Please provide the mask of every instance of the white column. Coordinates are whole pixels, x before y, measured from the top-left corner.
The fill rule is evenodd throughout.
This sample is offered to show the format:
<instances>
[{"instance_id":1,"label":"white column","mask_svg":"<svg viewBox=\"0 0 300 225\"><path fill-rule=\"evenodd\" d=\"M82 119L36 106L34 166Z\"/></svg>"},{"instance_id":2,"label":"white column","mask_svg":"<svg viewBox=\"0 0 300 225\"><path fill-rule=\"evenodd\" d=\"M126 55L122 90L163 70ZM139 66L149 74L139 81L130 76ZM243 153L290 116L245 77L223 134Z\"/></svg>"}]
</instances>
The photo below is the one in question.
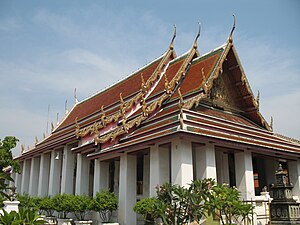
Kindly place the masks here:
<instances>
[{"instance_id":1,"label":"white column","mask_svg":"<svg viewBox=\"0 0 300 225\"><path fill-rule=\"evenodd\" d=\"M288 162L288 166L289 178L290 182L294 187L292 191L293 195L298 197L299 200L300 198L300 160L298 159L299 160L295 161Z\"/></svg>"},{"instance_id":2,"label":"white column","mask_svg":"<svg viewBox=\"0 0 300 225\"><path fill-rule=\"evenodd\" d=\"M49 153L47 154L42 154L41 157L39 172L39 176L38 191L38 196L48 196L49 181L50 169L50 162L51 158Z\"/></svg>"},{"instance_id":3,"label":"white column","mask_svg":"<svg viewBox=\"0 0 300 225\"><path fill-rule=\"evenodd\" d=\"M236 184L238 189L241 193L241 198L245 200L250 200L255 198L254 180L253 177L252 156L251 152L247 151L243 152L241 152L235 153L235 164L236 180Z\"/></svg>"},{"instance_id":4,"label":"white column","mask_svg":"<svg viewBox=\"0 0 300 225\"><path fill-rule=\"evenodd\" d=\"M196 170L196 178L198 179L211 178L217 180L216 162L215 155L215 149L214 145L210 143L207 143L203 146L196 147L195 151L196 163L195 162Z\"/></svg>"},{"instance_id":5,"label":"white column","mask_svg":"<svg viewBox=\"0 0 300 225\"><path fill-rule=\"evenodd\" d=\"M49 193L47 193L51 196L53 196L56 194L60 192L61 173L61 152L59 158L60 159L55 159L56 157L56 151L52 151L51 154L50 168L49 181Z\"/></svg>"},{"instance_id":6,"label":"white column","mask_svg":"<svg viewBox=\"0 0 300 225\"><path fill-rule=\"evenodd\" d=\"M145 155L144 154L144 158L143 175L143 196L148 197L149 195L149 191L150 175L150 158L149 154Z\"/></svg>"},{"instance_id":7,"label":"white column","mask_svg":"<svg viewBox=\"0 0 300 225\"><path fill-rule=\"evenodd\" d=\"M192 146L191 142L183 139L177 139L174 141L172 141L171 160L171 169L172 183L174 184L178 184L182 186L187 186L192 182L193 178L193 167L192 150Z\"/></svg>"},{"instance_id":8,"label":"white column","mask_svg":"<svg viewBox=\"0 0 300 225\"><path fill-rule=\"evenodd\" d=\"M40 163L40 159L39 157L36 157L32 158L32 159L30 171L29 188L29 194L33 196L37 195L38 193L38 184Z\"/></svg>"},{"instance_id":9,"label":"white column","mask_svg":"<svg viewBox=\"0 0 300 225\"><path fill-rule=\"evenodd\" d=\"M101 191L102 189L106 190L108 189L109 179L109 162L100 161L100 159L95 159L94 164L94 182L93 195L95 196L97 192Z\"/></svg>"},{"instance_id":10,"label":"white column","mask_svg":"<svg viewBox=\"0 0 300 225\"><path fill-rule=\"evenodd\" d=\"M23 161L22 178L21 190L21 194L26 193L30 192L29 191L29 183L30 171L31 163L31 159L28 159Z\"/></svg>"},{"instance_id":11,"label":"white column","mask_svg":"<svg viewBox=\"0 0 300 225\"><path fill-rule=\"evenodd\" d=\"M75 163L75 157L73 153L71 151L71 147L67 145L66 146L64 146L62 161L63 159L62 168L62 174L61 189L61 193L73 194L74 171Z\"/></svg>"},{"instance_id":12,"label":"white column","mask_svg":"<svg viewBox=\"0 0 300 225\"><path fill-rule=\"evenodd\" d=\"M136 157L137 156L124 154L120 158L120 177L119 198L118 221L120 224L125 225L136 225L136 214L132 209L136 202L136 188L137 164Z\"/></svg>"},{"instance_id":13,"label":"white column","mask_svg":"<svg viewBox=\"0 0 300 225\"><path fill-rule=\"evenodd\" d=\"M22 176L22 166L24 165L20 165L21 169L21 173L19 174L20 173L16 173L15 178L15 184L14 184L16 188L16 192L19 193L21 192Z\"/></svg>"},{"instance_id":14,"label":"white column","mask_svg":"<svg viewBox=\"0 0 300 225\"><path fill-rule=\"evenodd\" d=\"M149 170L150 170L149 191L149 196L155 196L156 194L156 187L157 185L161 185L167 182L169 182L170 174L170 167L169 152L169 148L158 147L157 145L150 147L150 166Z\"/></svg>"},{"instance_id":15,"label":"white column","mask_svg":"<svg viewBox=\"0 0 300 225\"><path fill-rule=\"evenodd\" d=\"M78 153L77 156L76 181L75 194L89 194L89 176L90 162L85 155Z\"/></svg>"}]
</instances>

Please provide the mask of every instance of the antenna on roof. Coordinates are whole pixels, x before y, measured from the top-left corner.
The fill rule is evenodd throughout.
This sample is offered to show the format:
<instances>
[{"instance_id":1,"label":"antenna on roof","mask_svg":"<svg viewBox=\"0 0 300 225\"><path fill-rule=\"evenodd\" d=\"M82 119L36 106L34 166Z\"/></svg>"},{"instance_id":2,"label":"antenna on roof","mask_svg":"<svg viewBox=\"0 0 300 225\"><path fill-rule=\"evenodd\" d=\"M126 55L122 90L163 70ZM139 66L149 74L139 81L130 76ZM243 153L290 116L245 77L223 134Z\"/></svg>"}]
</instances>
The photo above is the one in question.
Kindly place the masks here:
<instances>
[{"instance_id":1,"label":"antenna on roof","mask_svg":"<svg viewBox=\"0 0 300 225\"><path fill-rule=\"evenodd\" d=\"M67 104L67 100L66 98L65 105L65 114L69 113L68 112Z\"/></svg>"},{"instance_id":2,"label":"antenna on roof","mask_svg":"<svg viewBox=\"0 0 300 225\"><path fill-rule=\"evenodd\" d=\"M232 43L233 41L232 34L233 36L233 31L235 30L236 24L236 17L233 13L234 21L234 23L231 31L229 37L229 43Z\"/></svg>"},{"instance_id":3,"label":"antenna on roof","mask_svg":"<svg viewBox=\"0 0 300 225\"><path fill-rule=\"evenodd\" d=\"M50 104L48 104L48 110L47 115L47 119L46 132L48 135L49 123L49 116L50 108Z\"/></svg>"},{"instance_id":4,"label":"antenna on roof","mask_svg":"<svg viewBox=\"0 0 300 225\"><path fill-rule=\"evenodd\" d=\"M193 48L194 47L196 50L197 46L197 41L200 36L201 28L201 24L199 21L198 26L198 32L194 42Z\"/></svg>"},{"instance_id":5,"label":"antenna on roof","mask_svg":"<svg viewBox=\"0 0 300 225\"><path fill-rule=\"evenodd\" d=\"M77 89L75 87L74 92L75 105L77 102L78 104L77 93Z\"/></svg>"},{"instance_id":6,"label":"antenna on roof","mask_svg":"<svg viewBox=\"0 0 300 225\"><path fill-rule=\"evenodd\" d=\"M59 118L58 120L59 116L59 113L57 111L56 118L56 123L58 126L59 122Z\"/></svg>"},{"instance_id":7,"label":"antenna on roof","mask_svg":"<svg viewBox=\"0 0 300 225\"><path fill-rule=\"evenodd\" d=\"M173 37L170 44L170 49L173 49L174 47L174 41L176 37L176 26L174 23L173 27L174 25L174 32Z\"/></svg>"}]
</instances>

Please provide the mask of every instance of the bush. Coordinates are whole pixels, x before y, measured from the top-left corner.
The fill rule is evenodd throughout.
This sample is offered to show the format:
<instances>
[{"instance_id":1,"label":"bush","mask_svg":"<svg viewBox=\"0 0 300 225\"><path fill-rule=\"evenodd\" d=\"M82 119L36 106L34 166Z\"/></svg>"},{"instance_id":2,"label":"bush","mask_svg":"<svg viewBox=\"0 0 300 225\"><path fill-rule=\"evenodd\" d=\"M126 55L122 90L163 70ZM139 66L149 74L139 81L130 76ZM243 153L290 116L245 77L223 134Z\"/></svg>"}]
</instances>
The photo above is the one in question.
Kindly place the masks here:
<instances>
[{"instance_id":1,"label":"bush","mask_svg":"<svg viewBox=\"0 0 300 225\"><path fill-rule=\"evenodd\" d=\"M75 195L65 194L58 194L54 196L53 195L52 199L55 211L59 212L58 213L58 217L62 219L68 218L67 217L68 213L73 212L74 210L73 203L72 205L72 200L74 196Z\"/></svg>"},{"instance_id":2,"label":"bush","mask_svg":"<svg viewBox=\"0 0 300 225\"><path fill-rule=\"evenodd\" d=\"M222 224L233 224L234 220L242 224L243 220L249 220L249 216L253 209L253 205L244 204L240 199L240 192L235 188L228 187L228 185L217 185L212 188L211 195L207 204L209 207L209 213L215 216L221 220Z\"/></svg>"},{"instance_id":3,"label":"bush","mask_svg":"<svg viewBox=\"0 0 300 225\"><path fill-rule=\"evenodd\" d=\"M42 210L45 214L48 217L52 217L55 209L54 209L55 207L53 201L50 197L42 197L39 203L40 210Z\"/></svg>"},{"instance_id":4,"label":"bush","mask_svg":"<svg viewBox=\"0 0 300 225\"><path fill-rule=\"evenodd\" d=\"M9 213L4 210L3 211L3 215L0 215L0 224L3 225L22 225L26 224L31 225L43 224L46 222L45 221L41 219L40 215L38 215L34 209L20 207L18 213L14 211L12 211Z\"/></svg>"},{"instance_id":5,"label":"bush","mask_svg":"<svg viewBox=\"0 0 300 225\"><path fill-rule=\"evenodd\" d=\"M141 214L146 223L148 223L153 224L154 220L157 216L157 212L156 214L157 209L158 199L148 197L150 198L145 198L141 200L136 203L133 209L136 213Z\"/></svg>"},{"instance_id":6,"label":"bush","mask_svg":"<svg viewBox=\"0 0 300 225\"><path fill-rule=\"evenodd\" d=\"M206 212L206 207L205 202L210 193L209 191L211 186L215 182L211 179L206 179L200 180L193 181L191 185L188 188L173 184L167 183L161 186L157 187L157 197L158 201L156 207L157 217L161 219L165 225L186 224L194 220L199 222Z\"/></svg>"},{"instance_id":7,"label":"bush","mask_svg":"<svg viewBox=\"0 0 300 225\"><path fill-rule=\"evenodd\" d=\"M98 212L102 222L109 222L113 211L117 209L118 205L118 201L116 196L113 192L102 190L101 192L97 192L96 195L93 199L93 210Z\"/></svg>"},{"instance_id":8,"label":"bush","mask_svg":"<svg viewBox=\"0 0 300 225\"><path fill-rule=\"evenodd\" d=\"M86 215L89 213L89 210L92 210L92 199L90 196L86 195L75 195L72 200L72 202L74 213L77 219L80 220L85 220Z\"/></svg>"}]
</instances>

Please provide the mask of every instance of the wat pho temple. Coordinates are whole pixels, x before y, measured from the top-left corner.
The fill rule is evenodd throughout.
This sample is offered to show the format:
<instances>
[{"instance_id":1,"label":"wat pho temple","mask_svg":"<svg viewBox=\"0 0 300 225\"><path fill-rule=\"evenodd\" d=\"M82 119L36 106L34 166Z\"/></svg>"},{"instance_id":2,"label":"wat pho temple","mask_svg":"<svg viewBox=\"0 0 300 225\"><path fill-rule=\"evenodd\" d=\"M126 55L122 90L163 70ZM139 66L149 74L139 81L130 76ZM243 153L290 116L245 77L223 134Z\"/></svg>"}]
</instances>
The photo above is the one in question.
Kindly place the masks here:
<instances>
[{"instance_id":1,"label":"wat pho temple","mask_svg":"<svg viewBox=\"0 0 300 225\"><path fill-rule=\"evenodd\" d=\"M62 121L53 129L51 133L31 149L23 151L17 159L21 162L22 174L14 174L15 184L19 193L28 193L33 196L52 196L58 193L88 194L92 196L102 189L109 189L118 196L119 204L115 217L121 225L138 225L138 216L132 209L137 200L156 194L155 186L168 182L185 186L195 179L213 178L219 183L226 183L237 188L241 193L241 198L245 201L253 202L268 198L272 183L276 183L275 172L280 164L293 187L292 192L293 197L297 202L300 197L300 141L273 132L272 123L267 121L259 111L259 95L253 94L234 45L232 35L235 25L224 45L200 56L197 43L200 32L191 47L185 54L177 56L174 46L176 32L167 50L158 58L115 84L75 104ZM262 206L259 202L256 207Z\"/></svg>"}]
</instances>

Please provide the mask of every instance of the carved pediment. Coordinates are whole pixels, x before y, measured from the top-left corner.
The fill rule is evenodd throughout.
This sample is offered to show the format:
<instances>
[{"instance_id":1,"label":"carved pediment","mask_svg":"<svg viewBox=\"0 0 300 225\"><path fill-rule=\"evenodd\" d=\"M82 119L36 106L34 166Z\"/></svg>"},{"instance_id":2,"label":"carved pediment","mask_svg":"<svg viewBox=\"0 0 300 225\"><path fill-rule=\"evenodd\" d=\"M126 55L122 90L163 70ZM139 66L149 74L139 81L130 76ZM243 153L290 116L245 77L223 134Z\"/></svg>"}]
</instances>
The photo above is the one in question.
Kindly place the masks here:
<instances>
[{"instance_id":1,"label":"carved pediment","mask_svg":"<svg viewBox=\"0 0 300 225\"><path fill-rule=\"evenodd\" d=\"M242 107L236 100L238 95L237 90L232 87L229 77L229 74L222 72L224 73L220 74L216 80L214 80L212 88L210 89L208 93L208 97L203 100L203 103L210 105L216 108L223 109L229 111L240 112L242 111Z\"/></svg>"}]
</instances>

